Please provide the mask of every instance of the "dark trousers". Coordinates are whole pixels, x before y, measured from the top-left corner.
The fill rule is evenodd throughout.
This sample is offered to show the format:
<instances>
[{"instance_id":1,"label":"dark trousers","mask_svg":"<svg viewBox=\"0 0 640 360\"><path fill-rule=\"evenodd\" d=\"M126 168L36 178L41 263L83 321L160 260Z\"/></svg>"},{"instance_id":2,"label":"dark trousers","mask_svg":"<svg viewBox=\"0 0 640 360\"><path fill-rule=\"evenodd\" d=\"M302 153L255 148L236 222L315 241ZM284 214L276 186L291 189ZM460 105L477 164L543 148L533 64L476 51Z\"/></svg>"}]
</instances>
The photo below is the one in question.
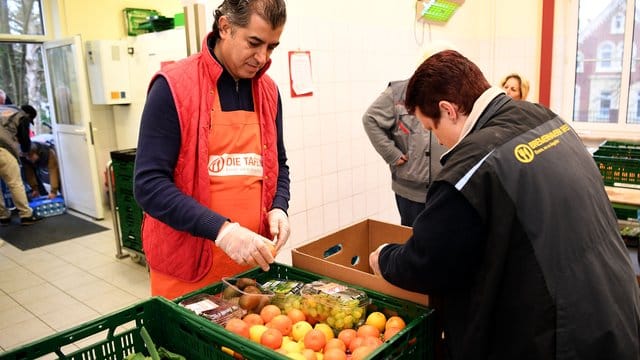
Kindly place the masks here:
<instances>
[{"instance_id":1,"label":"dark trousers","mask_svg":"<svg viewBox=\"0 0 640 360\"><path fill-rule=\"evenodd\" d=\"M423 211L425 207L425 203L416 202L395 194L396 203L400 214L401 220L401 225L413 227L412 226L418 215Z\"/></svg>"}]
</instances>

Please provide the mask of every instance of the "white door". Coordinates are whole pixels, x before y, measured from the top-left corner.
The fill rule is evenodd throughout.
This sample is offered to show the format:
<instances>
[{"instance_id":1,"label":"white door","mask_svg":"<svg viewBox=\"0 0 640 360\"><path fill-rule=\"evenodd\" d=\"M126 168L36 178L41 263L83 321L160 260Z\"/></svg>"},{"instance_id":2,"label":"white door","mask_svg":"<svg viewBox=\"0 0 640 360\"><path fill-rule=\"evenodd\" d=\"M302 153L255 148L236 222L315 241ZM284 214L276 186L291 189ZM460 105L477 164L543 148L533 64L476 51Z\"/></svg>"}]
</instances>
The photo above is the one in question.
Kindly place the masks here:
<instances>
[{"instance_id":1,"label":"white door","mask_svg":"<svg viewBox=\"0 0 640 360\"><path fill-rule=\"evenodd\" d=\"M52 119L52 126L56 149L59 159L63 195L67 207L96 219L103 219L104 213L100 183L90 118L90 99L83 56L81 37L77 34L75 37L45 43L45 69L48 81L49 103L53 104Z\"/></svg>"}]
</instances>

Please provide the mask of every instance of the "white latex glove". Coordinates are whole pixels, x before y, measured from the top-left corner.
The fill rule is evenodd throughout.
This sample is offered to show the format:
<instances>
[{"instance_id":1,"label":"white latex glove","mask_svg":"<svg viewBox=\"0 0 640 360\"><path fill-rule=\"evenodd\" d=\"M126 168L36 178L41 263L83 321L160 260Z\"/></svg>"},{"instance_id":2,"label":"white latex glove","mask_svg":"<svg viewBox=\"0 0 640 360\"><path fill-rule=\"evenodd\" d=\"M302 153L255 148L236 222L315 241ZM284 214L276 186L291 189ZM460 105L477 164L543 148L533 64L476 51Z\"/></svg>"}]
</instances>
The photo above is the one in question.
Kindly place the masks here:
<instances>
[{"instance_id":1,"label":"white latex glove","mask_svg":"<svg viewBox=\"0 0 640 360\"><path fill-rule=\"evenodd\" d=\"M378 276L382 276L381 273L378 260L379 260L379 255L382 248L389 244L381 244L375 251L370 254L369 259L369 264L374 274Z\"/></svg>"},{"instance_id":2,"label":"white latex glove","mask_svg":"<svg viewBox=\"0 0 640 360\"><path fill-rule=\"evenodd\" d=\"M271 249L270 241L246 228L242 227L237 223L230 223L226 222L222 227L215 242L218 247L222 250L237 263L241 265L259 266L265 271L269 271L269 264L274 263L274 258Z\"/></svg>"},{"instance_id":3,"label":"white latex glove","mask_svg":"<svg viewBox=\"0 0 640 360\"><path fill-rule=\"evenodd\" d=\"M267 216L271 235L277 240L275 245L276 247L276 253L285 245L290 235L290 229L289 220L287 214L282 210L278 208L274 208L269 212Z\"/></svg>"}]
</instances>

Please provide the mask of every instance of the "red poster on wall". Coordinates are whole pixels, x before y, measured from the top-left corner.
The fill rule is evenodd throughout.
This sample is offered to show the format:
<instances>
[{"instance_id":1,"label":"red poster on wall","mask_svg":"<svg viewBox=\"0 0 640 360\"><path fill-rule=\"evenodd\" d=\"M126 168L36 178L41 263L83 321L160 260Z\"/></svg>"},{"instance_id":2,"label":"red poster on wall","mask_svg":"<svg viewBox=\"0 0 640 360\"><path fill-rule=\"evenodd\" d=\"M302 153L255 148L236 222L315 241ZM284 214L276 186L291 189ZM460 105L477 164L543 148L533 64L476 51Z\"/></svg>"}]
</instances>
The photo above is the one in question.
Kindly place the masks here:
<instances>
[{"instance_id":1,"label":"red poster on wall","mask_svg":"<svg viewBox=\"0 0 640 360\"><path fill-rule=\"evenodd\" d=\"M313 95L313 87L311 67L310 51L291 51L288 53L289 57L289 62L290 84L291 97L296 97L309 96Z\"/></svg>"}]
</instances>

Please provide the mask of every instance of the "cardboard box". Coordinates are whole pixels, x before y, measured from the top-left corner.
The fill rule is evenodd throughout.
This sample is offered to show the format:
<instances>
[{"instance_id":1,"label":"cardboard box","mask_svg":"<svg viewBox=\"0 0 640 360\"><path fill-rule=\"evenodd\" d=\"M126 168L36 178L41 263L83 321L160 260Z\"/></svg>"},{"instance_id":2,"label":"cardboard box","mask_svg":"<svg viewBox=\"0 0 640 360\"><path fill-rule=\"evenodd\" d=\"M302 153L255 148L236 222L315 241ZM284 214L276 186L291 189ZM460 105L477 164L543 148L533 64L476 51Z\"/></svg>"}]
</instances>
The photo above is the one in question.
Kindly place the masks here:
<instances>
[{"instance_id":1,"label":"cardboard box","mask_svg":"<svg viewBox=\"0 0 640 360\"><path fill-rule=\"evenodd\" d=\"M403 243L411 236L412 228L368 219L345 228L292 250L292 266L302 269L396 297L423 305L428 305L428 296L399 288L374 275L369 265L369 254L376 250L378 246L384 243Z\"/></svg>"}]
</instances>

